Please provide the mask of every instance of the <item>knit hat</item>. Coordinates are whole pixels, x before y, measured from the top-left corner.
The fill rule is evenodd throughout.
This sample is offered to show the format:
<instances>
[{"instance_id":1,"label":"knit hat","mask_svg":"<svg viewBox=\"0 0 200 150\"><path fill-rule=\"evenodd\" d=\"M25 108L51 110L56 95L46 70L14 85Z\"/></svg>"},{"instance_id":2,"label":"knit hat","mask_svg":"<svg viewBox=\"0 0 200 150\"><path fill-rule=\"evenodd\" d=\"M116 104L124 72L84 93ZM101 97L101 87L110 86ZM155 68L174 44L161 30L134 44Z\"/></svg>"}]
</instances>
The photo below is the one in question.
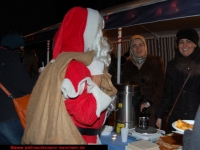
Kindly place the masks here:
<instances>
[{"instance_id":1,"label":"knit hat","mask_svg":"<svg viewBox=\"0 0 200 150\"><path fill-rule=\"evenodd\" d=\"M1 45L9 48L14 49L20 48L20 47L25 45L24 39L18 34L9 34L7 35L3 37L2 36Z\"/></svg>"},{"instance_id":2,"label":"knit hat","mask_svg":"<svg viewBox=\"0 0 200 150\"><path fill-rule=\"evenodd\" d=\"M94 40L99 30L99 20L101 17L98 11L90 8L75 7L71 9L70 9L66 15L65 16L54 38L54 43L53 56L54 60L61 52L87 52L93 43ZM102 20L102 25L103 23L103 18Z\"/></svg>"},{"instance_id":3,"label":"knit hat","mask_svg":"<svg viewBox=\"0 0 200 150\"><path fill-rule=\"evenodd\" d=\"M199 36L196 30L195 30L191 28L185 28L187 29L182 29L177 32L176 37L176 41L178 45L180 43L178 42L182 39L187 39L191 41L195 44L198 45L199 37Z\"/></svg>"}]
</instances>

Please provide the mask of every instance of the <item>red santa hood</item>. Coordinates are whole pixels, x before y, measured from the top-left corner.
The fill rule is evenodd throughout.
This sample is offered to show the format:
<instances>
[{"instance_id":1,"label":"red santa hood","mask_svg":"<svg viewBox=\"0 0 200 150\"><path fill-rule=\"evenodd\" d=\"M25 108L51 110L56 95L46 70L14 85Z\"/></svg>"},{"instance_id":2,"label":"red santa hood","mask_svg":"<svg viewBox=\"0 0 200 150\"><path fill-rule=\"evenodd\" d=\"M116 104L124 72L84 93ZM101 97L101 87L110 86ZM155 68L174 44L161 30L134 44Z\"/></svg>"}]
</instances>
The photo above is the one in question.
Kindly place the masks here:
<instances>
[{"instance_id":1,"label":"red santa hood","mask_svg":"<svg viewBox=\"0 0 200 150\"><path fill-rule=\"evenodd\" d=\"M54 38L54 40L53 59L57 59L56 58L60 53L65 52L81 52L83 53L89 51L96 41L97 37L102 30L103 26L103 20L98 11L89 8L75 7L68 11L63 20L60 27L57 32ZM91 88L96 85L92 82L91 77L91 68L96 69L97 65L94 66L88 69L86 66L81 65L80 67L80 64L76 70L77 64L78 66L77 62L70 62L66 71L65 78L63 81L62 88L63 93L65 98L70 97L76 97L76 96L81 94L83 90L86 81L87 85ZM101 66L102 70L105 67ZM100 70L99 66L97 70Z\"/></svg>"},{"instance_id":2,"label":"red santa hood","mask_svg":"<svg viewBox=\"0 0 200 150\"><path fill-rule=\"evenodd\" d=\"M54 59L62 52L86 52L92 44L97 34L99 27L98 22L100 15L98 11L89 8L75 7L68 11L68 12L65 16L62 22L60 27L57 32L54 38L53 59Z\"/></svg>"}]
</instances>

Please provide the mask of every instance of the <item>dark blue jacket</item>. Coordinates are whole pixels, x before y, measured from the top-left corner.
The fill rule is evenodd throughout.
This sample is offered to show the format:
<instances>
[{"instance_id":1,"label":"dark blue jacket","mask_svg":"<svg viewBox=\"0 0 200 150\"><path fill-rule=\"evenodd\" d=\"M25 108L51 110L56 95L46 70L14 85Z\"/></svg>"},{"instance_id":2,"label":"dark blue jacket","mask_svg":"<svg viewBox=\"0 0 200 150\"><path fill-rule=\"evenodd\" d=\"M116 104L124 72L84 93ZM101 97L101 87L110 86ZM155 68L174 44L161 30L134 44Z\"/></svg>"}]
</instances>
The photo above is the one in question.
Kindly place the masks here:
<instances>
[{"instance_id":1,"label":"dark blue jacket","mask_svg":"<svg viewBox=\"0 0 200 150\"><path fill-rule=\"evenodd\" d=\"M15 51L1 47L0 48L0 83L1 83L12 93L13 97L20 97L26 94L31 92L35 84L38 77L38 76L32 79L30 78L27 70L20 60L20 57ZM7 97L7 96L0 88L0 121L4 121L18 117L16 112L11 98Z\"/></svg>"}]
</instances>

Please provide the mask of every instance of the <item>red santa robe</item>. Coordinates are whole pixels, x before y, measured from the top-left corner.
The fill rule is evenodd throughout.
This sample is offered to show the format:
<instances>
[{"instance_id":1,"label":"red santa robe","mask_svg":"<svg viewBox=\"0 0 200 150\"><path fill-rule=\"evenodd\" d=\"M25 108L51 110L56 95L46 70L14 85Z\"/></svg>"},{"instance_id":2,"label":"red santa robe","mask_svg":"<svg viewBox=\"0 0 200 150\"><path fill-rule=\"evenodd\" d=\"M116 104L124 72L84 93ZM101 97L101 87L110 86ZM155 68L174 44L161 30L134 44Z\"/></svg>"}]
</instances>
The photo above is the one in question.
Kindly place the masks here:
<instances>
[{"instance_id":1,"label":"red santa robe","mask_svg":"<svg viewBox=\"0 0 200 150\"><path fill-rule=\"evenodd\" d=\"M66 77L63 83L62 90L64 94L65 95L68 91L70 98L66 99L65 102L66 107L69 114L77 127L79 127L83 130L87 128L91 129L95 129L98 134L98 131L102 126L105 120L107 106L111 103L111 98L107 95L91 80L91 76L90 72L86 66L81 63L74 60L69 64L69 65L66 71ZM82 135L84 139L87 143L97 143L97 134L95 135L87 135L87 133L84 135L83 133Z\"/></svg>"}]
</instances>

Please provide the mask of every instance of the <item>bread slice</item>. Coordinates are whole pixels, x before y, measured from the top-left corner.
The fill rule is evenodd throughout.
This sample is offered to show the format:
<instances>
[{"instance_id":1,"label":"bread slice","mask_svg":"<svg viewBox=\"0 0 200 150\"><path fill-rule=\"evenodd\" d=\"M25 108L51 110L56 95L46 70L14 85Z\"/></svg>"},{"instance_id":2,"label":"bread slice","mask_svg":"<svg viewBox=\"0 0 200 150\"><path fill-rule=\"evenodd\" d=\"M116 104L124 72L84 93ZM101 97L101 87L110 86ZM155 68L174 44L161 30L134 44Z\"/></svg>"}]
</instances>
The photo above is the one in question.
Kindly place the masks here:
<instances>
[{"instance_id":1,"label":"bread slice","mask_svg":"<svg viewBox=\"0 0 200 150\"><path fill-rule=\"evenodd\" d=\"M170 133L170 134L165 135L167 136L162 136L157 140L156 144L159 145L160 150L176 150L182 148L182 139L183 135L179 134Z\"/></svg>"},{"instance_id":2,"label":"bread slice","mask_svg":"<svg viewBox=\"0 0 200 150\"><path fill-rule=\"evenodd\" d=\"M175 126L180 129L183 130L189 129L193 129L193 124L190 124L184 121L179 119L176 123Z\"/></svg>"}]
</instances>

